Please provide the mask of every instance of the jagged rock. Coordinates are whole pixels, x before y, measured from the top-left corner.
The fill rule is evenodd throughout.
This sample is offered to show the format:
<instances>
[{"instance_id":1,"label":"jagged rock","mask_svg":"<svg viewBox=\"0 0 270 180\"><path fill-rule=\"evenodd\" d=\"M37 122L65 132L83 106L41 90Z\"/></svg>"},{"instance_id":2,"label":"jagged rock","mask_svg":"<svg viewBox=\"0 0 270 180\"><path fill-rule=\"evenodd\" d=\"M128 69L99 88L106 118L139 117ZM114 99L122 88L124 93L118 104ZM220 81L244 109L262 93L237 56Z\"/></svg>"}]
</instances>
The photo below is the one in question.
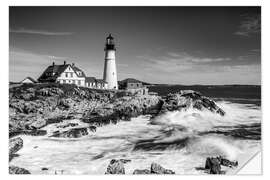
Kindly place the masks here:
<instances>
[{"instance_id":1,"label":"jagged rock","mask_svg":"<svg viewBox=\"0 0 270 180\"><path fill-rule=\"evenodd\" d=\"M209 111L217 113L224 117L225 113L225 112L215 104L215 102L206 97L202 96L201 93L190 90L183 90L178 93L170 94L167 95L164 100L164 103L161 109L161 113L163 113L169 111L180 110L186 108L194 108L200 110L209 110Z\"/></svg>"},{"instance_id":2,"label":"jagged rock","mask_svg":"<svg viewBox=\"0 0 270 180\"><path fill-rule=\"evenodd\" d=\"M67 117L62 115L57 115L52 118L48 118L46 121L47 126L49 124L64 122L62 121L68 118Z\"/></svg>"},{"instance_id":3,"label":"jagged rock","mask_svg":"<svg viewBox=\"0 0 270 180\"><path fill-rule=\"evenodd\" d=\"M224 166L230 167L230 168L239 166L238 165L238 161L231 161L221 156L217 156L219 157L208 157L206 160L205 165L205 169L209 170L209 173L212 174L222 174L225 172L221 171L221 165Z\"/></svg>"},{"instance_id":4,"label":"jagged rock","mask_svg":"<svg viewBox=\"0 0 270 180\"><path fill-rule=\"evenodd\" d=\"M129 159L120 159L118 160L125 164L126 163L131 162L131 160Z\"/></svg>"},{"instance_id":5,"label":"jagged rock","mask_svg":"<svg viewBox=\"0 0 270 180\"><path fill-rule=\"evenodd\" d=\"M29 171L23 168L22 168L15 166L10 166L9 169L9 174L31 174Z\"/></svg>"},{"instance_id":6,"label":"jagged rock","mask_svg":"<svg viewBox=\"0 0 270 180\"><path fill-rule=\"evenodd\" d=\"M70 127L74 127L80 125L77 123L67 123L69 124L61 125L57 126L57 128L63 128Z\"/></svg>"},{"instance_id":7,"label":"jagged rock","mask_svg":"<svg viewBox=\"0 0 270 180\"><path fill-rule=\"evenodd\" d=\"M89 126L89 130L93 132L96 132L96 126Z\"/></svg>"},{"instance_id":8,"label":"jagged rock","mask_svg":"<svg viewBox=\"0 0 270 180\"><path fill-rule=\"evenodd\" d=\"M47 123L45 119L41 118L38 118L30 124L26 126L28 130L29 129L30 130L37 129L41 128L47 125Z\"/></svg>"},{"instance_id":9,"label":"jagged rock","mask_svg":"<svg viewBox=\"0 0 270 180\"><path fill-rule=\"evenodd\" d=\"M37 93L38 94L44 96L51 96L58 95L62 95L64 94L63 90L59 89L61 88L57 88L51 87L53 88L43 88L38 90Z\"/></svg>"},{"instance_id":10,"label":"jagged rock","mask_svg":"<svg viewBox=\"0 0 270 180\"><path fill-rule=\"evenodd\" d=\"M109 164L105 173L106 174L125 174L125 172L124 163L120 160L118 160L112 159Z\"/></svg>"},{"instance_id":11,"label":"jagged rock","mask_svg":"<svg viewBox=\"0 0 270 180\"><path fill-rule=\"evenodd\" d=\"M23 141L19 136L18 138L14 138L9 140L9 153L10 155L15 153L20 150L23 146Z\"/></svg>"},{"instance_id":12,"label":"jagged rock","mask_svg":"<svg viewBox=\"0 0 270 180\"><path fill-rule=\"evenodd\" d=\"M33 93L24 93L20 95L20 98L25 100L28 101L34 98L35 96L35 94Z\"/></svg>"},{"instance_id":13,"label":"jagged rock","mask_svg":"<svg viewBox=\"0 0 270 180\"><path fill-rule=\"evenodd\" d=\"M133 174L151 174L151 171L147 169L143 169L141 170L138 169L134 170Z\"/></svg>"},{"instance_id":14,"label":"jagged rock","mask_svg":"<svg viewBox=\"0 0 270 180\"><path fill-rule=\"evenodd\" d=\"M152 174L175 174L175 172L171 170L163 168L163 167L156 163L152 163L151 166L150 170Z\"/></svg>"},{"instance_id":15,"label":"jagged rock","mask_svg":"<svg viewBox=\"0 0 270 180\"><path fill-rule=\"evenodd\" d=\"M91 130L88 128L73 128L75 129L70 129L66 131L61 132L59 131L55 131L51 137L55 137L70 138L77 138L88 135L88 133L89 135L88 130Z\"/></svg>"},{"instance_id":16,"label":"jagged rock","mask_svg":"<svg viewBox=\"0 0 270 180\"><path fill-rule=\"evenodd\" d=\"M209 157L206 159L205 168L205 169L209 169L210 170L209 173L212 174L222 174L220 163L220 160L217 158Z\"/></svg>"},{"instance_id":17,"label":"jagged rock","mask_svg":"<svg viewBox=\"0 0 270 180\"><path fill-rule=\"evenodd\" d=\"M58 107L60 107L64 109L69 109L70 107L69 102L65 99L60 99L58 103Z\"/></svg>"},{"instance_id":18,"label":"jagged rock","mask_svg":"<svg viewBox=\"0 0 270 180\"><path fill-rule=\"evenodd\" d=\"M217 157L220 162L220 163L222 166L226 166L232 168L233 167L237 167L238 165L238 161L231 161L221 156L220 156L218 157Z\"/></svg>"}]
</instances>

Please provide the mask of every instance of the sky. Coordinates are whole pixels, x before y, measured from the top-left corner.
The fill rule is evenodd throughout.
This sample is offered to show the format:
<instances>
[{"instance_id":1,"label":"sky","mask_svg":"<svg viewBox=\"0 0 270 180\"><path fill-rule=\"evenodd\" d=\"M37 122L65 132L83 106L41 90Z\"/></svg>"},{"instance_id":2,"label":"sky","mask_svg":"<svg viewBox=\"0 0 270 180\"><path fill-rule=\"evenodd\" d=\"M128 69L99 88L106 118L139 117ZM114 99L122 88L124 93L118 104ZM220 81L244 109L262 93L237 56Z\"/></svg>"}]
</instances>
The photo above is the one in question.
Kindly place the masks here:
<instances>
[{"instance_id":1,"label":"sky","mask_svg":"<svg viewBox=\"0 0 270 180\"><path fill-rule=\"evenodd\" d=\"M103 78L105 40L110 32L115 39L116 45L116 60L118 80L122 80L126 78L134 78L151 83L174 84L192 85L196 84L211 85L234 84L261 84L261 12L260 7L9 7L9 81L20 81L28 76L37 79L46 68L54 62L55 64L74 63L88 75L98 78Z\"/></svg>"}]
</instances>

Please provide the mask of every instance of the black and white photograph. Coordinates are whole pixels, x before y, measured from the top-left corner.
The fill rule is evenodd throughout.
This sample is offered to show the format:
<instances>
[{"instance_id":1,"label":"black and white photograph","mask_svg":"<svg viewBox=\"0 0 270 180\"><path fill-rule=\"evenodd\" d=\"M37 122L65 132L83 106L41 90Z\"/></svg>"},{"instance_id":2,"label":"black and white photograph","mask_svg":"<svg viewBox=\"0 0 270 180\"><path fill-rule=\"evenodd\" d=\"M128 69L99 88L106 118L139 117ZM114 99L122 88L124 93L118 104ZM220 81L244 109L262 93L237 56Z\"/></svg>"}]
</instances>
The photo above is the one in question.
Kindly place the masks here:
<instances>
[{"instance_id":1,"label":"black and white photograph","mask_svg":"<svg viewBox=\"0 0 270 180\"><path fill-rule=\"evenodd\" d=\"M8 125L8 168L9 174L52 175L107 175L111 174L140 175L210 175L215 174L222 175L251 174L244 167L255 158L260 164L262 160L261 123L262 119L261 100L261 6L9 6L9 43Z\"/></svg>"}]
</instances>

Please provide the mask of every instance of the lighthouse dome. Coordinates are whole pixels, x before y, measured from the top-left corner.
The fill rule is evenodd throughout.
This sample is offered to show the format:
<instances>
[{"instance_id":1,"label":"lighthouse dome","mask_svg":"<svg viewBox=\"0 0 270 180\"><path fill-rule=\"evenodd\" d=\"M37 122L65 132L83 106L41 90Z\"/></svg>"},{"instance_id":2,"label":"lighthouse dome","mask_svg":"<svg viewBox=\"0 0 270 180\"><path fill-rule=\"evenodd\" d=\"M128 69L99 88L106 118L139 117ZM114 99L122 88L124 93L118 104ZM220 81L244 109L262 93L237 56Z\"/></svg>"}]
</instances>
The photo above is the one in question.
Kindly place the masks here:
<instances>
[{"instance_id":1,"label":"lighthouse dome","mask_svg":"<svg viewBox=\"0 0 270 180\"><path fill-rule=\"evenodd\" d=\"M114 39L110 33L109 36L106 38L105 51L110 50L116 50L115 46Z\"/></svg>"}]
</instances>

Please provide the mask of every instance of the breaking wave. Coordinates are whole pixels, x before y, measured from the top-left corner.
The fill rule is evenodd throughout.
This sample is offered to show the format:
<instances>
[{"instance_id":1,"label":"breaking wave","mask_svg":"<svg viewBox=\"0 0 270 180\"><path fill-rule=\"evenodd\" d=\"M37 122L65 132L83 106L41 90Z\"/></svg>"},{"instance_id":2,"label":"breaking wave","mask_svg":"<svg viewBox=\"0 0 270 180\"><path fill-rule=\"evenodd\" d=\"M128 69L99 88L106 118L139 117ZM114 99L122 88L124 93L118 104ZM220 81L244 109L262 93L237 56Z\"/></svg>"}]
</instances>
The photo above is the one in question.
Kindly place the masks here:
<instances>
[{"instance_id":1,"label":"breaking wave","mask_svg":"<svg viewBox=\"0 0 270 180\"><path fill-rule=\"evenodd\" d=\"M48 166L52 169L64 169L66 174L104 174L108 163L113 158L121 158L130 159L132 162L125 164L126 173L132 173L133 169L147 168L152 162L156 162L167 168L174 170L179 174L196 174L200 173L194 168L204 166L205 157L221 155L226 157L231 160L239 160L241 155L254 152L260 150L261 124L261 108L253 104L243 104L233 103L226 101L221 101L217 103L226 113L225 117L208 111L201 111L191 108L184 111L179 111L169 112L161 116L152 119L148 116L142 116L127 122L123 121L116 124L111 124L97 128L96 132L86 137L78 139L72 141L64 139L55 140L48 137L23 137L26 143L20 152L20 156L12 161L16 165L24 167L35 173L40 173L40 167ZM33 146L38 146L40 151L33 151Z\"/></svg>"}]
</instances>

